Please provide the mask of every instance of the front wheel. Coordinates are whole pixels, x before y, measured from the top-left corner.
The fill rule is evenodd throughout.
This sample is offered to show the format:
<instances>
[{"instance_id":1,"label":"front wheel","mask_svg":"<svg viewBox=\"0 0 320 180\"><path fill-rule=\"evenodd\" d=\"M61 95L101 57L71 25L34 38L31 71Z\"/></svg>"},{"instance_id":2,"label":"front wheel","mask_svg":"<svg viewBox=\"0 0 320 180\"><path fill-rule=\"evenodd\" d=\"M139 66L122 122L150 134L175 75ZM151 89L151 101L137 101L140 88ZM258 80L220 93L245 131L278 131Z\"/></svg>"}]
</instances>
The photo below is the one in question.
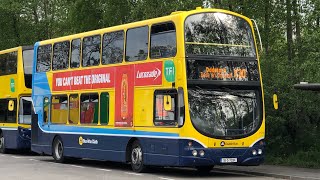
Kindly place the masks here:
<instances>
[{"instance_id":1,"label":"front wheel","mask_svg":"<svg viewBox=\"0 0 320 180\"><path fill-rule=\"evenodd\" d=\"M65 161L64 154L64 149L62 141L60 137L56 137L54 140L52 148L52 155L55 161L55 162L62 163Z\"/></svg>"},{"instance_id":2,"label":"front wheel","mask_svg":"<svg viewBox=\"0 0 320 180\"><path fill-rule=\"evenodd\" d=\"M0 132L0 153L4 154L8 151L7 150L5 147L5 139L2 132L1 134Z\"/></svg>"},{"instance_id":3,"label":"front wheel","mask_svg":"<svg viewBox=\"0 0 320 180\"><path fill-rule=\"evenodd\" d=\"M143 150L139 142L140 141L134 141L133 145L132 143L131 154L131 166L133 171L139 173L144 172L146 169L146 167L143 162Z\"/></svg>"}]
</instances>

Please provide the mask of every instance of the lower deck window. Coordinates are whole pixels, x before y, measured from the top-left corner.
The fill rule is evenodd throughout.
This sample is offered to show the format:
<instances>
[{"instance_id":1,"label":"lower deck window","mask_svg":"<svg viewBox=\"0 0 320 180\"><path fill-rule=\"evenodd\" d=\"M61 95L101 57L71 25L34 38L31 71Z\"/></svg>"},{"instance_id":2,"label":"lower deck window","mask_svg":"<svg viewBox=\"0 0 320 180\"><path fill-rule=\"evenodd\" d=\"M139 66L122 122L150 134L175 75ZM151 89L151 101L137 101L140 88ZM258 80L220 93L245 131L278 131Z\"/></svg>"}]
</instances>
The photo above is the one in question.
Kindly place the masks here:
<instances>
[{"instance_id":1,"label":"lower deck window","mask_svg":"<svg viewBox=\"0 0 320 180\"><path fill-rule=\"evenodd\" d=\"M60 95L58 96L52 96L51 105L51 122L57 124L66 124L68 119L68 96L66 95Z\"/></svg>"},{"instance_id":2,"label":"lower deck window","mask_svg":"<svg viewBox=\"0 0 320 180\"><path fill-rule=\"evenodd\" d=\"M81 105L80 110L81 108L80 116L80 120L81 124L96 124L98 123L99 107L99 95L96 93L92 94L82 94L81 97Z\"/></svg>"},{"instance_id":3,"label":"lower deck window","mask_svg":"<svg viewBox=\"0 0 320 180\"><path fill-rule=\"evenodd\" d=\"M178 122L177 119L177 95L176 91L175 91L169 90L171 91L156 91L155 93L154 106L155 107L154 112L154 124L157 126L176 126Z\"/></svg>"}]
</instances>

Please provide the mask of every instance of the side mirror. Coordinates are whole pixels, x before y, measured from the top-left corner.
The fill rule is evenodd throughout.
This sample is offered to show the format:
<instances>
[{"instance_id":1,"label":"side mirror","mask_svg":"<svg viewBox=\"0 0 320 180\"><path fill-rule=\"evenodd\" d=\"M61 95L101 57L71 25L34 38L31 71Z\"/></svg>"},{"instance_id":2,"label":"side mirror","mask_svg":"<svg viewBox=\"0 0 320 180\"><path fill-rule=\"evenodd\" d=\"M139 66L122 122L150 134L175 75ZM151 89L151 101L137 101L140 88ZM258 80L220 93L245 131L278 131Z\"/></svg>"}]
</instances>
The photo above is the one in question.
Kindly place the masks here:
<instances>
[{"instance_id":1,"label":"side mirror","mask_svg":"<svg viewBox=\"0 0 320 180\"><path fill-rule=\"evenodd\" d=\"M13 111L14 109L14 101L13 100L9 100L8 105L8 109L9 111Z\"/></svg>"},{"instance_id":2,"label":"side mirror","mask_svg":"<svg viewBox=\"0 0 320 180\"><path fill-rule=\"evenodd\" d=\"M277 110L278 110L278 99L277 94L274 94L273 97L273 101L274 109Z\"/></svg>"},{"instance_id":3,"label":"side mirror","mask_svg":"<svg viewBox=\"0 0 320 180\"><path fill-rule=\"evenodd\" d=\"M172 99L170 95L164 95L163 100L164 105L162 106L164 106L164 110L166 111L170 111L172 108Z\"/></svg>"}]
</instances>

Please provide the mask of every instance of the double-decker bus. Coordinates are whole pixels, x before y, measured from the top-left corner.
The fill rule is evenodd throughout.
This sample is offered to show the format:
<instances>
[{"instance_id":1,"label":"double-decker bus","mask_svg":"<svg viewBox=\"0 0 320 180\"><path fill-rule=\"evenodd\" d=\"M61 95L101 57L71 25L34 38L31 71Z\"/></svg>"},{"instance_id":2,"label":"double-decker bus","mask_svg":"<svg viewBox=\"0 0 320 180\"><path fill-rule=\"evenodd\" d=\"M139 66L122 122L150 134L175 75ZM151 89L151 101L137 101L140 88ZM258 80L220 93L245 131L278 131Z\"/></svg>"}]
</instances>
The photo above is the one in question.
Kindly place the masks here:
<instances>
[{"instance_id":1,"label":"double-decker bus","mask_svg":"<svg viewBox=\"0 0 320 180\"><path fill-rule=\"evenodd\" d=\"M6 153L10 149L30 149L31 143L31 114L33 110L31 98L32 76L33 54L33 46L21 46L14 48L0 51L0 81L1 85L0 92L0 153Z\"/></svg>"},{"instance_id":2,"label":"double-decker bus","mask_svg":"<svg viewBox=\"0 0 320 180\"><path fill-rule=\"evenodd\" d=\"M190 11L176 12L166 16L92 31L48 40L37 42L34 49L33 90L33 99L35 110L32 126L32 151L52 155L56 162L62 162L71 157L124 162L130 163L134 172L142 172L149 166L163 166L194 167L201 171L210 171L214 165L228 164L237 165L259 165L264 160L264 148L265 126L261 75L252 21L246 17L236 13L219 9L198 9Z\"/></svg>"}]
</instances>

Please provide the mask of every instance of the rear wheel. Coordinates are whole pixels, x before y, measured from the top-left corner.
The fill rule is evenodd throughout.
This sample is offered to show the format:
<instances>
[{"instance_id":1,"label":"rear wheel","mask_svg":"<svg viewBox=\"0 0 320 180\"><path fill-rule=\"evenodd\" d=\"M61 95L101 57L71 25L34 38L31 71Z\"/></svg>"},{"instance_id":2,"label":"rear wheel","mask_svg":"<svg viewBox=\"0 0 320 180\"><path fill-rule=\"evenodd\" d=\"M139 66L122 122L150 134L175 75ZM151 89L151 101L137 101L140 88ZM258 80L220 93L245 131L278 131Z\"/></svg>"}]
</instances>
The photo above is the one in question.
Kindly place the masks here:
<instances>
[{"instance_id":1,"label":"rear wheel","mask_svg":"<svg viewBox=\"0 0 320 180\"><path fill-rule=\"evenodd\" d=\"M52 155L55 161L55 162L62 163L65 161L64 152L63 142L62 141L60 137L56 137L54 140L52 148Z\"/></svg>"},{"instance_id":2,"label":"rear wheel","mask_svg":"<svg viewBox=\"0 0 320 180\"><path fill-rule=\"evenodd\" d=\"M5 154L7 151L7 149L5 147L5 139L2 132L0 132L0 153L1 153Z\"/></svg>"},{"instance_id":3,"label":"rear wheel","mask_svg":"<svg viewBox=\"0 0 320 180\"><path fill-rule=\"evenodd\" d=\"M132 145L131 152L131 166L133 171L139 173L144 172L146 169L146 167L143 162L143 150L139 142L140 141L134 141Z\"/></svg>"}]
</instances>

